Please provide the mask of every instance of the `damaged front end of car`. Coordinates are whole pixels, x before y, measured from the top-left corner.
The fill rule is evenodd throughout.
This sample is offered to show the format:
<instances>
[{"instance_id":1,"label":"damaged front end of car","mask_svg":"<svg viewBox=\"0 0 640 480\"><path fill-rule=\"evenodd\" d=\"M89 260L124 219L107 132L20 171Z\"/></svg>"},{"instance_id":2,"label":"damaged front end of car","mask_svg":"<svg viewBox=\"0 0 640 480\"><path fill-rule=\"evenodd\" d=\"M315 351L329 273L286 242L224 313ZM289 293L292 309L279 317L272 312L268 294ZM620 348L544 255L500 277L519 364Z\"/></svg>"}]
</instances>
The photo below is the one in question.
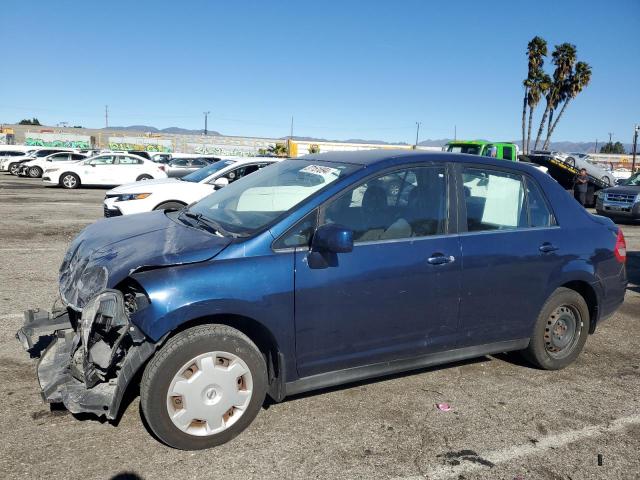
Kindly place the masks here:
<instances>
[{"instance_id":1,"label":"damaged front end of car","mask_svg":"<svg viewBox=\"0 0 640 480\"><path fill-rule=\"evenodd\" d=\"M113 420L117 417L123 395L132 378L155 351L158 345L148 339L130 320L130 316L148 304L147 296L134 285L127 285L123 292L115 289L105 289L87 301L81 312L70 307L50 313L30 310L25 313L25 325L17 331L16 337L33 357L38 357L37 374L44 402L61 403L72 413L92 413Z\"/></svg>"}]
</instances>

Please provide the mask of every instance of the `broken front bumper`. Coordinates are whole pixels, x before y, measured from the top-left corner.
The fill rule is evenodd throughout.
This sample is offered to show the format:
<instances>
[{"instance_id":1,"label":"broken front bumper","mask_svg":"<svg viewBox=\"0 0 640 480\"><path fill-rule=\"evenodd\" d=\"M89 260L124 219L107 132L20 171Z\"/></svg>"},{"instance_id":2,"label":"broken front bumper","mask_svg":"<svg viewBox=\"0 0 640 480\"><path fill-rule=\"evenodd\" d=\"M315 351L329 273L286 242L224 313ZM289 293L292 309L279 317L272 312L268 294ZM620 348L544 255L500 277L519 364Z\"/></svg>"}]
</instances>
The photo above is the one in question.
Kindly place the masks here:
<instances>
[{"instance_id":1,"label":"broken front bumper","mask_svg":"<svg viewBox=\"0 0 640 480\"><path fill-rule=\"evenodd\" d=\"M37 374L43 400L48 403L62 403L71 413L92 413L113 420L117 417L123 395L132 378L156 350L157 344L150 342L133 326L128 324L118 343L114 345L110 361L97 380L95 376L97 366L87 360L90 356L84 354L82 343L81 327L74 329L67 311L54 314L30 310L25 313L25 325L17 331L16 337L33 357L39 357L37 364ZM130 337L126 343L121 339L126 335ZM115 352L118 347L126 350Z\"/></svg>"}]
</instances>

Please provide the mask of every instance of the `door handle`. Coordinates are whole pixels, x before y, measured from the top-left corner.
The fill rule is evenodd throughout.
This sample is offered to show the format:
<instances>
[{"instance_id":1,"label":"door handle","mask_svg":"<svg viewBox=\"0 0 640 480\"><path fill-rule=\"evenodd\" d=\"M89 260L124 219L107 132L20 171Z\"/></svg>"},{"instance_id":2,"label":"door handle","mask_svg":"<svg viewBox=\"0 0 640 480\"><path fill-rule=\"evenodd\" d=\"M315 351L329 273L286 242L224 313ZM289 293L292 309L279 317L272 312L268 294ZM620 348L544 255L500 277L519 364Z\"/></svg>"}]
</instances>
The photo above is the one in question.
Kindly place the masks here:
<instances>
[{"instance_id":1,"label":"door handle","mask_svg":"<svg viewBox=\"0 0 640 480\"><path fill-rule=\"evenodd\" d=\"M455 257L453 256L446 256L442 254L438 253L436 253L427 259L427 262L432 265L439 265L451 263L455 261Z\"/></svg>"},{"instance_id":2,"label":"door handle","mask_svg":"<svg viewBox=\"0 0 640 480\"><path fill-rule=\"evenodd\" d=\"M539 251L542 253L550 253L558 250L558 247L557 247L552 244L548 242L546 242L541 245L540 244Z\"/></svg>"}]
</instances>

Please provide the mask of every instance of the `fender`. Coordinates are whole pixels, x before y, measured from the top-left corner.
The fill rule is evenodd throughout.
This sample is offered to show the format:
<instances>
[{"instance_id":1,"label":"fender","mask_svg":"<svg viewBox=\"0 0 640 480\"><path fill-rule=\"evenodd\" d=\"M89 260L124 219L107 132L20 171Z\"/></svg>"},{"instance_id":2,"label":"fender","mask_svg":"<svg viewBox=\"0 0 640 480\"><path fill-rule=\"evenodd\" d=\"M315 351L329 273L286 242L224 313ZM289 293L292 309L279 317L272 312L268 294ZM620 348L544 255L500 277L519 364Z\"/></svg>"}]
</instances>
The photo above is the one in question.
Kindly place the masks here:
<instances>
[{"instance_id":1,"label":"fender","mask_svg":"<svg viewBox=\"0 0 640 480\"><path fill-rule=\"evenodd\" d=\"M286 370L291 376L295 374L293 259L293 252L274 255L245 257L222 260L212 260L195 264L176 266L134 273L130 276L141 285L149 297L150 304L132 316L131 321L148 337L155 342L189 322L205 317L217 315L239 316L249 318L258 323L271 334L288 363Z\"/></svg>"}]
</instances>

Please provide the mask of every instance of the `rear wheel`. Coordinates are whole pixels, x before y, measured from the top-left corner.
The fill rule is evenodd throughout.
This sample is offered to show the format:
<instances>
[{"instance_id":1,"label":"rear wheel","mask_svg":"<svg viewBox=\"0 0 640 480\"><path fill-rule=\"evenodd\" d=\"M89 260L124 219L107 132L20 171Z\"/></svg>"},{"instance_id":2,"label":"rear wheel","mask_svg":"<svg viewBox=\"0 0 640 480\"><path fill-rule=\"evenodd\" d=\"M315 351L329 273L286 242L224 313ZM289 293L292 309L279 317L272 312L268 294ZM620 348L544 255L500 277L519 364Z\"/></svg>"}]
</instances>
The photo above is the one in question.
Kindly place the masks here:
<instances>
[{"instance_id":1,"label":"rear wheel","mask_svg":"<svg viewBox=\"0 0 640 480\"><path fill-rule=\"evenodd\" d=\"M28 173L29 177L34 178L38 178L42 176L42 170L40 167L34 166L35 167L31 167L28 169Z\"/></svg>"},{"instance_id":2,"label":"rear wheel","mask_svg":"<svg viewBox=\"0 0 640 480\"><path fill-rule=\"evenodd\" d=\"M573 157L569 157L565 160L565 164L566 163L572 167L575 167L575 159Z\"/></svg>"},{"instance_id":3,"label":"rear wheel","mask_svg":"<svg viewBox=\"0 0 640 480\"><path fill-rule=\"evenodd\" d=\"M80 185L80 179L76 174L72 173L63 173L60 178L60 184L63 188L70 189L77 189Z\"/></svg>"},{"instance_id":4,"label":"rear wheel","mask_svg":"<svg viewBox=\"0 0 640 480\"><path fill-rule=\"evenodd\" d=\"M147 174L142 174L144 175L140 175L136 180L137 181L141 181L153 179L153 177Z\"/></svg>"},{"instance_id":5,"label":"rear wheel","mask_svg":"<svg viewBox=\"0 0 640 480\"><path fill-rule=\"evenodd\" d=\"M255 344L244 334L230 327L222 325L202 325L185 330L169 340L149 363L145 370L141 384L141 407L146 420L157 437L168 445L178 449L191 450L210 448L227 442L248 427L260 410L266 394L267 378L264 358Z\"/></svg>"},{"instance_id":6,"label":"rear wheel","mask_svg":"<svg viewBox=\"0 0 640 480\"><path fill-rule=\"evenodd\" d=\"M525 358L535 365L543 369L552 370L561 369L572 363L577 357L585 344L589 330L590 316L588 307L583 297L575 291L567 288L559 288L552 294L543 307L537 320L528 348L523 351Z\"/></svg>"},{"instance_id":7,"label":"rear wheel","mask_svg":"<svg viewBox=\"0 0 640 480\"><path fill-rule=\"evenodd\" d=\"M611 181L609 177L607 176L603 176L601 180L607 185L609 186L611 185Z\"/></svg>"},{"instance_id":8,"label":"rear wheel","mask_svg":"<svg viewBox=\"0 0 640 480\"><path fill-rule=\"evenodd\" d=\"M159 210L174 209L179 210L185 207L187 205L186 204L179 202L168 201L160 204L153 209L155 210Z\"/></svg>"},{"instance_id":9,"label":"rear wheel","mask_svg":"<svg viewBox=\"0 0 640 480\"><path fill-rule=\"evenodd\" d=\"M18 163L11 163L8 169L11 174L17 176L19 172L20 164Z\"/></svg>"}]
</instances>

